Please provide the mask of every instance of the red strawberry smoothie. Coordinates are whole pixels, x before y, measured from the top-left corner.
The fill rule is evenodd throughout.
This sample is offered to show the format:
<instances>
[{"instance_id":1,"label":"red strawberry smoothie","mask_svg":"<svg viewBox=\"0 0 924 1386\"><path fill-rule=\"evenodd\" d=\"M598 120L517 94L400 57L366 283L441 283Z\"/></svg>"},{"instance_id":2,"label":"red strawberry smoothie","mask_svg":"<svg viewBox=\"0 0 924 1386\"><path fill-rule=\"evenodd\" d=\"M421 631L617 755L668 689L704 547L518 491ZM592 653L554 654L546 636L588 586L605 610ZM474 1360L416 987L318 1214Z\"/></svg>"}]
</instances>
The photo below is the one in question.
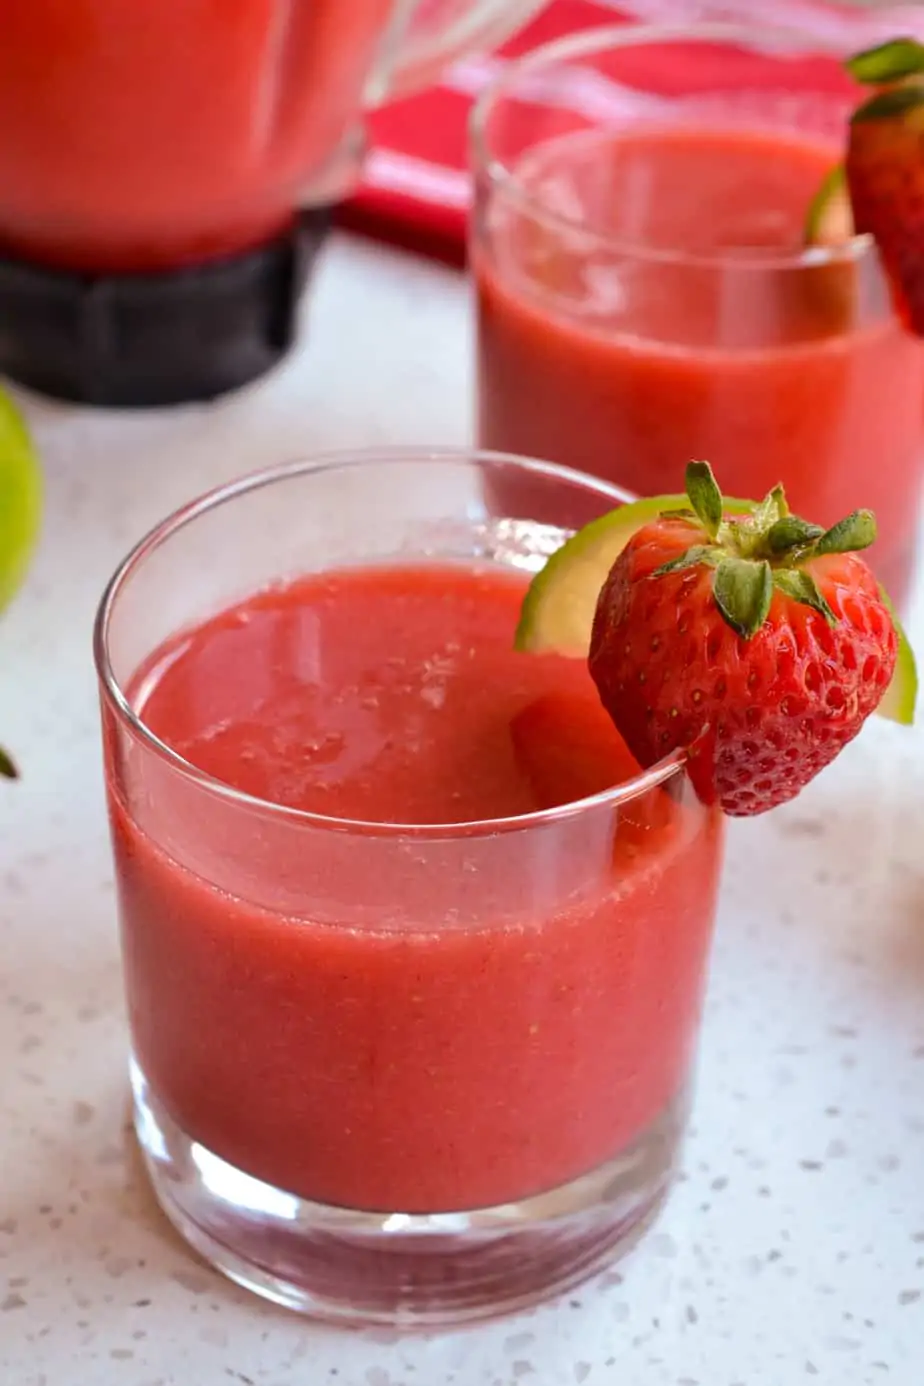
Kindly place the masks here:
<instances>
[{"instance_id":1,"label":"red strawberry smoothie","mask_svg":"<svg viewBox=\"0 0 924 1386\"><path fill-rule=\"evenodd\" d=\"M761 496L782 479L795 512L827 525L860 505L875 509L881 535L870 560L894 597L907 590L916 536L924 412L924 354L921 343L901 329L871 257L856 270L848 267L772 268L799 254L806 208L840 152L829 144L782 133L654 126L621 135L585 131L542 144L527 157L519 181L561 219L541 223L496 192L485 210L475 256L479 311L479 442L488 447L542 457L600 475L645 495L681 491L684 465L692 457L708 458L729 495Z\"/></svg>"},{"instance_id":2,"label":"red strawberry smoothie","mask_svg":"<svg viewBox=\"0 0 924 1386\"><path fill-rule=\"evenodd\" d=\"M360 108L364 83L395 7L394 0L289 0L213 0L209 3L166 3L162 0L31 1L3 5L3 41L0 47L0 197L3 209L3 250L73 269L146 271L241 251L283 230L323 162L337 147Z\"/></svg>"},{"instance_id":3,"label":"red strawberry smoothie","mask_svg":"<svg viewBox=\"0 0 924 1386\"><path fill-rule=\"evenodd\" d=\"M721 819L681 792L677 778L617 808L608 802L556 821L526 825L517 818L610 788L638 769L602 708L583 661L515 653L511 643L527 577L497 569L434 565L357 568L306 577L259 593L167 643L139 670L130 696L152 730L201 771L262 801L341 820L308 822L256 807L249 819L151 754L143 791L129 804L114 779L109 785L131 1023L136 1057L159 1100L186 1133L240 1169L281 1188L324 1203L374 1210L458 1210L516 1200L563 1184L611 1159L645 1132L683 1091L695 1040L721 851ZM450 826L497 818L512 820L487 832ZM395 823L445 825L425 834L381 828Z\"/></svg>"}]
</instances>

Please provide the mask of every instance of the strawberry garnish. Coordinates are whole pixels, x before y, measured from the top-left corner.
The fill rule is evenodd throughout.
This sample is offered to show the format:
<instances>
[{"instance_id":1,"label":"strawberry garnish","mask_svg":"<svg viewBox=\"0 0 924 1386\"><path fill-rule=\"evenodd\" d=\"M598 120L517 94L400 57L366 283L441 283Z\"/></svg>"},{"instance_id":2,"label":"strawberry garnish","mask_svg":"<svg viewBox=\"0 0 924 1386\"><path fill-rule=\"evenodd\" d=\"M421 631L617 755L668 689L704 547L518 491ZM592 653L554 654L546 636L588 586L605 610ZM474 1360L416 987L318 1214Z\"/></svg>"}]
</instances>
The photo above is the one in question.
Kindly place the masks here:
<instances>
[{"instance_id":1,"label":"strawberry garnish","mask_svg":"<svg viewBox=\"0 0 924 1386\"><path fill-rule=\"evenodd\" d=\"M846 167L856 233L870 233L875 237L900 317L913 332L924 336L924 86L896 87L878 95L860 109L851 120Z\"/></svg>"},{"instance_id":2,"label":"strawberry garnish","mask_svg":"<svg viewBox=\"0 0 924 1386\"><path fill-rule=\"evenodd\" d=\"M691 776L701 796L734 816L761 813L793 797L856 735L889 686L895 666L898 638L887 600L859 552L873 542L877 531L871 511L858 510L828 530L790 514L782 487L777 487L749 515L725 515L721 494L708 463L694 462L687 467L688 508L666 512L634 533L613 566L597 601L588 664L604 705L633 755L646 767L679 747L688 749Z\"/></svg>"},{"instance_id":3,"label":"strawberry garnish","mask_svg":"<svg viewBox=\"0 0 924 1386\"><path fill-rule=\"evenodd\" d=\"M845 200L842 219L845 231L871 235L877 244L899 314L911 331L924 336L924 47L914 39L901 38L862 52L847 61L847 69L859 83L876 87L876 92L855 111L850 121L845 167L849 203ZM810 216L820 223L826 219L816 205ZM836 198L819 195L830 207L836 207Z\"/></svg>"}]
</instances>

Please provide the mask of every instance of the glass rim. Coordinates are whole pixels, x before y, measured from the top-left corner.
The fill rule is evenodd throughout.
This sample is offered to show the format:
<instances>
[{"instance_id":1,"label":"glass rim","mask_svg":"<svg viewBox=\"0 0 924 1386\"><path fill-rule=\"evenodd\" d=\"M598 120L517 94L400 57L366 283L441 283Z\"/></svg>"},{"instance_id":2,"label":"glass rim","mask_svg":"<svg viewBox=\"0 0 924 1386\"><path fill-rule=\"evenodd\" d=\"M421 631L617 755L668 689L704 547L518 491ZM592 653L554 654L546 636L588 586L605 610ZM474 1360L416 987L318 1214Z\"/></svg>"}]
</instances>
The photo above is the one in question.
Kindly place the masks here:
<instances>
[{"instance_id":1,"label":"glass rim","mask_svg":"<svg viewBox=\"0 0 924 1386\"><path fill-rule=\"evenodd\" d=\"M748 256L747 252L708 255L671 247L654 247L608 235L550 209L522 183L515 169L492 151L488 128L493 109L504 99L514 98L516 84L523 78L569 60L605 51L680 40L703 41L738 40L752 47L773 40L811 48L818 54L838 59L843 55L837 47L798 28L771 24L750 26L728 20L693 23L629 23L598 25L547 42L506 64L478 95L467 122L470 163L476 179L486 178L494 191L501 191L523 212L562 232L579 232L603 248L640 260L659 264L720 269L730 266L745 273L796 273L846 261L859 263L874 257L875 243L871 234L855 234L842 244L808 246L795 253Z\"/></svg>"},{"instance_id":2,"label":"glass rim","mask_svg":"<svg viewBox=\"0 0 924 1386\"><path fill-rule=\"evenodd\" d=\"M685 771L687 757L682 750L673 751L648 768L602 792L549 809L513 816L444 823L407 823L335 817L283 805L242 791L195 766L156 734L133 707L113 667L109 645L110 626L124 587L154 552L197 519L265 487L300 477L384 462L430 465L451 462L493 463L577 487L623 505L637 498L621 487L558 464L474 447L380 447L322 452L265 467L213 487L168 514L133 545L108 580L99 601L93 627L93 657L102 693L115 715L141 745L180 776L228 803L303 827L373 837L448 839L520 831L567 820L604 806L615 807L634 800Z\"/></svg>"}]
</instances>

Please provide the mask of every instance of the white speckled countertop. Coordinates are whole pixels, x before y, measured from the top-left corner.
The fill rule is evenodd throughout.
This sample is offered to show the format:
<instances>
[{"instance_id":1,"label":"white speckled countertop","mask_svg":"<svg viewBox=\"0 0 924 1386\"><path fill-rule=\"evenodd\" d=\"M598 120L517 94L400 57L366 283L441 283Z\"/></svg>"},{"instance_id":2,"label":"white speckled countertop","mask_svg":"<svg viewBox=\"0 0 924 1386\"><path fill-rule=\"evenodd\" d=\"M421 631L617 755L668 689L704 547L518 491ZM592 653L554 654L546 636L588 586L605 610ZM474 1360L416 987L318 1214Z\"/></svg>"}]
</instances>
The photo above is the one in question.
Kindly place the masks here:
<instances>
[{"instance_id":1,"label":"white speckled countertop","mask_svg":"<svg viewBox=\"0 0 924 1386\"><path fill-rule=\"evenodd\" d=\"M627 1263L566 1301L484 1328L431 1337L339 1333L311 1326L232 1287L187 1254L153 1207L126 1125L125 1031L102 789L89 628L102 583L130 543L166 511L205 488L255 466L323 446L467 440L470 411L468 300L460 276L361 243L338 238L326 256L305 348L268 381L218 405L143 415L98 414L30 399L25 402L47 462L48 506L43 545L27 589L0 627L0 732L22 761L24 781L0 793L0 1380L3 1386L320 1386L707 1386L921 1386L924 1373L924 733L876 724L791 808L732 830L693 1123L683 1176L658 1226ZM924 650L924 602L910 624Z\"/></svg>"}]
</instances>

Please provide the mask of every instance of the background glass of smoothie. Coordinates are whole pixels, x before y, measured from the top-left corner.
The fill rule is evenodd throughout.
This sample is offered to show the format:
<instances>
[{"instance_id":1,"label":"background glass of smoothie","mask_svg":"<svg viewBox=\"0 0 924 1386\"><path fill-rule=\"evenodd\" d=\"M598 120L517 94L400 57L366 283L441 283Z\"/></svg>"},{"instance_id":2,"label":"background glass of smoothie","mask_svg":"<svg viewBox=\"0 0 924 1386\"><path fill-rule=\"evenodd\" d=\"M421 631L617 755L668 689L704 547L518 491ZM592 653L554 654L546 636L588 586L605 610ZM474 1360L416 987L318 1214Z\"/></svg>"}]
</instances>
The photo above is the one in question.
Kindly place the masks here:
<instances>
[{"instance_id":1,"label":"background glass of smoothie","mask_svg":"<svg viewBox=\"0 0 924 1386\"><path fill-rule=\"evenodd\" d=\"M898 324L871 240L857 237L836 249L804 248L804 223L812 197L843 152L847 116L860 97L836 56L819 52L816 40L790 32L717 25L673 29L621 26L591 32L547 46L509 68L476 108L471 135L477 190L470 245L478 299L478 438L481 445L549 458L650 494L682 491L683 466L692 456L709 459L728 494L761 495L782 479L794 511L825 525L863 504L876 510L880 537L873 555L878 574L897 600L907 590L917 535L924 415L924 352Z\"/></svg>"},{"instance_id":2,"label":"background glass of smoothie","mask_svg":"<svg viewBox=\"0 0 924 1386\"><path fill-rule=\"evenodd\" d=\"M120 907L137 1132L160 1203L189 1241L232 1278L282 1303L321 1315L403 1322L452 1322L496 1313L576 1282L611 1257L659 1204L670 1179L685 1116L721 853L721 818L694 798L679 756L641 773L602 710L583 661L514 653L513 635L526 583L563 534L624 500L613 487L545 464L471 453L402 452L303 461L235 482L170 517L132 552L107 588L96 631L108 795ZM499 493L512 498L514 522L483 499Z\"/></svg>"}]
</instances>

